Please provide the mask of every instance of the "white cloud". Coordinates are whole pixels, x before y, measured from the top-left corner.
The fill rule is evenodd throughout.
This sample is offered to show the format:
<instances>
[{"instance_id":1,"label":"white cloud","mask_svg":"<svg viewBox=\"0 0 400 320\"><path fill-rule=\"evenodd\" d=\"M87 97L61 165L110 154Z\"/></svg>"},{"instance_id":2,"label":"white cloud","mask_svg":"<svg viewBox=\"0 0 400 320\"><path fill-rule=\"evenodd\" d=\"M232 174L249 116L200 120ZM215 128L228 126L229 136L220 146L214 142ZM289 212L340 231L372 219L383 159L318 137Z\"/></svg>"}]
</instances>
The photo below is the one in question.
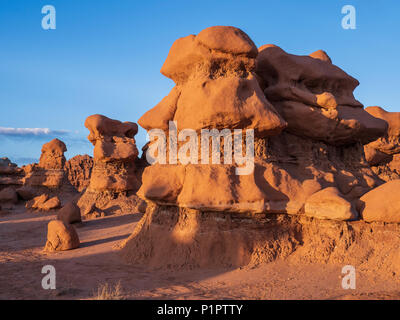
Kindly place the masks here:
<instances>
[{"instance_id":1,"label":"white cloud","mask_svg":"<svg viewBox=\"0 0 400 320\"><path fill-rule=\"evenodd\" d=\"M57 134L61 135L69 133L67 132L69 131L61 130L51 130L48 128L16 128L0 127L0 135L15 136L45 136L53 134Z\"/></svg>"}]
</instances>

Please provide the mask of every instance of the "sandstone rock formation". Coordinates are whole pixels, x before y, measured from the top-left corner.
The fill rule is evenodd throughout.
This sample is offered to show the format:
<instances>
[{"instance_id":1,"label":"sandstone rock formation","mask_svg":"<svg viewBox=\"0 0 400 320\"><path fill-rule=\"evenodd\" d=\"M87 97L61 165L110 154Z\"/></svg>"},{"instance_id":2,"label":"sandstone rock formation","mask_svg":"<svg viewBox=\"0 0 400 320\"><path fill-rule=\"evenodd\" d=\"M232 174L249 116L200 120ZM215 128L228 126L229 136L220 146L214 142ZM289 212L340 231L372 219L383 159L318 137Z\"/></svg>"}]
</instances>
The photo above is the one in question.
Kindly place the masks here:
<instances>
[{"instance_id":1,"label":"sandstone rock formation","mask_svg":"<svg viewBox=\"0 0 400 320\"><path fill-rule=\"evenodd\" d=\"M121 256L134 265L143 265L151 269L167 268L171 270L201 268L221 268L254 267L264 263L282 260L293 265L300 263L331 264L342 266L348 264L356 266L357 270L367 270L372 273L385 273L391 275L400 273L399 236L400 224L385 225L360 221L340 221L315 219L300 215L290 215L272 214L268 215L201 211L191 209L151 204L146 214L130 237L121 244Z\"/></svg>"},{"instance_id":2,"label":"sandstone rock formation","mask_svg":"<svg viewBox=\"0 0 400 320\"><path fill-rule=\"evenodd\" d=\"M101 115L93 115L86 118L85 125L90 132L88 139L94 146L93 167L91 171L90 180L89 184L84 193L77 203L84 215L92 216L90 209L93 205L101 211L106 213L135 212L139 200L136 196L136 192L140 184L138 177L136 162L138 155L136 144L134 137L138 131L138 127L135 123L129 122L121 122L117 120L110 119ZM89 165L89 160L85 162Z\"/></svg>"},{"instance_id":3,"label":"sandstone rock formation","mask_svg":"<svg viewBox=\"0 0 400 320\"><path fill-rule=\"evenodd\" d=\"M26 185L38 187L59 188L63 185L65 176L64 171L64 167L66 160L64 154L67 149L65 144L58 139L53 139L53 140L43 145L39 164L32 164L24 167L25 174L24 183Z\"/></svg>"},{"instance_id":4,"label":"sandstone rock formation","mask_svg":"<svg viewBox=\"0 0 400 320\"><path fill-rule=\"evenodd\" d=\"M13 163L12 163L7 157L0 158L0 186L4 185L5 186L16 185L14 186L22 185L23 183L23 170Z\"/></svg>"},{"instance_id":5,"label":"sandstone rock formation","mask_svg":"<svg viewBox=\"0 0 400 320\"><path fill-rule=\"evenodd\" d=\"M85 155L77 155L66 162L65 169L69 182L75 187L77 191L81 192L85 190L89 186L91 174L93 166L93 160L91 156Z\"/></svg>"},{"instance_id":6,"label":"sandstone rock formation","mask_svg":"<svg viewBox=\"0 0 400 320\"><path fill-rule=\"evenodd\" d=\"M365 110L375 117L383 120L388 123L388 129L385 135L374 141L364 146L366 158L369 163L376 174L378 174L380 178L386 181L396 179L400 179L400 112L388 112L380 107L367 107Z\"/></svg>"},{"instance_id":7,"label":"sandstone rock formation","mask_svg":"<svg viewBox=\"0 0 400 320\"><path fill-rule=\"evenodd\" d=\"M34 198L26 203L26 208L41 211L48 211L56 209L60 207L61 203L58 197L56 196L49 198L49 195L44 193Z\"/></svg>"},{"instance_id":8,"label":"sandstone rock formation","mask_svg":"<svg viewBox=\"0 0 400 320\"><path fill-rule=\"evenodd\" d=\"M352 202L382 182L372 171L364 158L362 144L371 141L384 134L388 126L385 122L370 115L353 96L353 91L358 84L356 80L331 63L330 59L323 51L307 56L297 56L288 54L276 46L268 45L255 50L254 43L241 30L231 27L212 27L202 31L196 36L192 35L178 40L174 43L162 68L161 72L175 81L176 85L169 95L139 119L138 123L147 130L162 129L169 142L167 153L167 164L157 164L147 167L144 171L138 196L157 203L203 210L240 212L300 214L307 198L319 190L330 187L336 187L346 200ZM170 150L173 143L169 136L169 121L175 121L177 125L176 136L184 129L194 129L197 133L203 129L254 129L255 140L254 145L255 156L254 169L249 175L236 175L237 163L218 165L171 163ZM221 153L221 159L226 156L224 147L227 143L224 139L220 150L210 152L210 159L217 153ZM146 146L145 152L153 146L153 142ZM176 144L180 147L183 143L178 140Z\"/></svg>"},{"instance_id":9,"label":"sandstone rock formation","mask_svg":"<svg viewBox=\"0 0 400 320\"><path fill-rule=\"evenodd\" d=\"M266 96L288 123L287 131L296 135L326 142L335 145L346 145L359 142L365 143L375 140L384 134L387 127L385 122L372 116L363 109L363 105L354 98L353 91L358 86L359 82L338 67L332 64L326 53L313 53L309 56L300 56L289 54L275 45L265 45L260 47L257 59L257 73L261 79L261 85Z\"/></svg>"},{"instance_id":10,"label":"sandstone rock formation","mask_svg":"<svg viewBox=\"0 0 400 320\"><path fill-rule=\"evenodd\" d=\"M138 130L137 124L130 122L121 122L117 120L113 120L101 115L92 115L87 118L84 125L89 129L90 133L88 137L89 141L94 145L94 165L88 189L91 191L111 191L120 192L124 191L135 190L138 186L135 170L134 160L137 158L138 154L134 137Z\"/></svg>"},{"instance_id":11,"label":"sandstone rock formation","mask_svg":"<svg viewBox=\"0 0 400 320\"><path fill-rule=\"evenodd\" d=\"M8 158L4 157L2 158L0 158L0 174L10 174L14 173L18 171L18 166L10 161Z\"/></svg>"},{"instance_id":12,"label":"sandstone rock formation","mask_svg":"<svg viewBox=\"0 0 400 320\"><path fill-rule=\"evenodd\" d=\"M210 27L198 34L179 39L172 46L161 72L177 84L166 98L140 118L138 123L150 133L156 132L157 140L153 140L144 147L149 161L158 160L144 170L138 195L147 202L146 213L129 238L121 244L123 256L132 263L144 263L151 266L194 267L214 265L243 266L259 260L268 261L298 253L297 258L307 259L312 251L315 263L331 258L343 262L349 251L366 263L365 252L371 249L371 228L363 221L346 221L358 219L358 208L364 218L368 205L361 207L359 198L384 183L371 169L365 158L364 145L384 136L388 128L387 122L372 115L354 97L353 92L359 82L333 64L327 53L321 50L306 56L290 55L275 45L266 45L256 50L253 42L241 30L231 27ZM199 150L195 149L195 161L178 161L173 152L186 144L188 136L178 138L185 128L197 132L197 146L202 145L198 134L205 129L231 130L238 129L254 129L254 170L239 176L236 171L242 164L235 160L230 163L218 164L207 161L200 163ZM208 161L214 158L229 159L229 132L218 146L208 154ZM381 245L382 251L396 261L398 253L386 251ZM370 259L383 262L384 255L379 252ZM163 135L168 144L159 148ZM246 147L243 136L240 141L243 152ZM387 213L388 222L393 222L392 214ZM376 238L386 238L383 231ZM185 156L193 150L184 149ZM392 235L399 229L394 225Z\"/></svg>"},{"instance_id":13,"label":"sandstone rock formation","mask_svg":"<svg viewBox=\"0 0 400 320\"><path fill-rule=\"evenodd\" d=\"M41 151L42 153L39 162L39 167L46 169L63 169L66 161L64 154L67 150L65 143L58 139L54 139L49 142L43 145Z\"/></svg>"},{"instance_id":14,"label":"sandstone rock formation","mask_svg":"<svg viewBox=\"0 0 400 320\"><path fill-rule=\"evenodd\" d=\"M44 248L44 251L52 252L53 251L61 251L73 249L78 248L80 244L79 238L74 227L61 221L57 220L54 220L49 222L48 226L47 241Z\"/></svg>"}]
</instances>

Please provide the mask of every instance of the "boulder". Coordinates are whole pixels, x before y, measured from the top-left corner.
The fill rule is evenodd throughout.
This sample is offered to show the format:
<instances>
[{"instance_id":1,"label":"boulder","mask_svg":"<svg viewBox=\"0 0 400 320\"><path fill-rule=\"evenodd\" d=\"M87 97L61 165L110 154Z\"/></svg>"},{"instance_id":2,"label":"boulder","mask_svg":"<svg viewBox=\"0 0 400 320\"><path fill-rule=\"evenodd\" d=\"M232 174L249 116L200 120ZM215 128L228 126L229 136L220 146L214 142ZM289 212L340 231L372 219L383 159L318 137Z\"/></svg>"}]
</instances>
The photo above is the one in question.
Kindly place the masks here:
<instances>
[{"instance_id":1,"label":"boulder","mask_svg":"<svg viewBox=\"0 0 400 320\"><path fill-rule=\"evenodd\" d=\"M304 210L304 214L308 216L313 217L320 219L341 220L353 220L358 217L357 213L351 202L347 201L337 188L333 187L329 187L315 193L308 198L305 203Z\"/></svg>"},{"instance_id":2,"label":"boulder","mask_svg":"<svg viewBox=\"0 0 400 320\"><path fill-rule=\"evenodd\" d=\"M366 108L366 111L375 117L384 120L388 125L388 129L385 135L370 143L364 146L364 148L366 159L376 174L378 174L380 178L386 181L396 179L400 179L400 112L388 112L382 108L377 106Z\"/></svg>"},{"instance_id":3,"label":"boulder","mask_svg":"<svg viewBox=\"0 0 400 320\"><path fill-rule=\"evenodd\" d=\"M36 190L31 187L27 186L22 186L16 190L17 193L20 198L26 201L30 200L34 198L36 194Z\"/></svg>"},{"instance_id":4,"label":"boulder","mask_svg":"<svg viewBox=\"0 0 400 320\"><path fill-rule=\"evenodd\" d=\"M47 241L44 248L44 251L52 252L53 251L61 251L74 249L79 247L80 243L78 235L75 229L72 225L67 224L62 221L57 220L49 221L48 228L47 237Z\"/></svg>"},{"instance_id":5,"label":"boulder","mask_svg":"<svg viewBox=\"0 0 400 320\"><path fill-rule=\"evenodd\" d=\"M56 209L60 207L61 205L61 203L58 197L56 196L54 197L53 197L44 202L42 206L41 204L38 209L42 210L43 211L48 211Z\"/></svg>"},{"instance_id":6,"label":"boulder","mask_svg":"<svg viewBox=\"0 0 400 320\"><path fill-rule=\"evenodd\" d=\"M0 191L0 202L6 203L10 203L15 204L18 202L18 197L16 192L14 188L10 187L8 187Z\"/></svg>"},{"instance_id":7,"label":"boulder","mask_svg":"<svg viewBox=\"0 0 400 320\"><path fill-rule=\"evenodd\" d=\"M42 194L25 203L26 208L41 211L48 211L56 209L60 207L61 203L58 197L56 196L53 197L49 199L49 195L47 194Z\"/></svg>"},{"instance_id":8,"label":"boulder","mask_svg":"<svg viewBox=\"0 0 400 320\"><path fill-rule=\"evenodd\" d=\"M362 219L368 222L374 222L376 221L392 223L400 223L400 179L396 179L388 182L372 190L361 197L361 213Z\"/></svg>"},{"instance_id":9,"label":"boulder","mask_svg":"<svg viewBox=\"0 0 400 320\"><path fill-rule=\"evenodd\" d=\"M57 219L62 221L66 223L67 224L71 224L81 222L81 213L80 209L76 204L76 203L72 201L70 202L69 202L59 210L57 215Z\"/></svg>"},{"instance_id":10,"label":"boulder","mask_svg":"<svg viewBox=\"0 0 400 320\"><path fill-rule=\"evenodd\" d=\"M43 193L43 194L40 195L35 197L31 200L26 203L25 207L28 209L39 209L49 198L48 194Z\"/></svg>"}]
</instances>

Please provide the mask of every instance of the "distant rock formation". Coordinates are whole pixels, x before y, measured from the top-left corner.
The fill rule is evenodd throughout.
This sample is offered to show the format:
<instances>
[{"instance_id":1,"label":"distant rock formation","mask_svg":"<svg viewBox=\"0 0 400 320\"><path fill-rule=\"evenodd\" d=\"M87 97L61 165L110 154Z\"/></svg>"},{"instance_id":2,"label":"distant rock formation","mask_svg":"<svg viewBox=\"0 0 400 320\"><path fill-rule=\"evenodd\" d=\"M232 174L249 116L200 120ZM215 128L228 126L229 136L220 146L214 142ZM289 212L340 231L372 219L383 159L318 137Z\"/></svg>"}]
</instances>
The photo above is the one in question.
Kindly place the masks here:
<instances>
[{"instance_id":1,"label":"distant rock formation","mask_svg":"<svg viewBox=\"0 0 400 320\"><path fill-rule=\"evenodd\" d=\"M39 167L45 169L63 169L66 161L64 154L67 150L65 143L58 139L54 139L47 143L42 146L41 155L39 162Z\"/></svg>"},{"instance_id":2,"label":"distant rock formation","mask_svg":"<svg viewBox=\"0 0 400 320\"><path fill-rule=\"evenodd\" d=\"M136 197L136 192L140 185L136 164L138 153L134 137L138 130L137 124L130 122L121 122L117 120L110 119L102 115L97 114L88 117L85 122L85 126L90 132L88 139L94 146L94 155L93 160L85 159L79 159L81 163L87 165L84 170L80 171L69 170L69 175L73 185L81 184L74 176L83 174L88 172L92 160L93 162L89 183L85 180L84 184L89 184L77 203L83 213L87 217L96 217L95 211L99 210L106 213L138 212L136 208L142 201Z\"/></svg>"},{"instance_id":3,"label":"distant rock formation","mask_svg":"<svg viewBox=\"0 0 400 320\"><path fill-rule=\"evenodd\" d=\"M23 183L23 178L24 174L23 170L16 165L16 164L11 162L8 158L4 157L0 159L0 187L3 186L7 186L12 185L16 186L24 184Z\"/></svg>"},{"instance_id":4,"label":"distant rock formation","mask_svg":"<svg viewBox=\"0 0 400 320\"><path fill-rule=\"evenodd\" d=\"M85 190L89 186L91 174L93 166L93 158L87 155L77 155L66 162L65 169L69 182L75 187L77 191L81 192Z\"/></svg>"},{"instance_id":5,"label":"distant rock formation","mask_svg":"<svg viewBox=\"0 0 400 320\"><path fill-rule=\"evenodd\" d=\"M94 164L89 185L88 190L97 192L108 191L123 192L137 189L139 185L135 173L135 165L134 160L139 156L134 137L138 130L137 124L130 122L121 122L117 120L113 120L101 115L92 115L87 118L84 125L89 129L90 133L88 137L89 141L94 145Z\"/></svg>"},{"instance_id":6,"label":"distant rock formation","mask_svg":"<svg viewBox=\"0 0 400 320\"><path fill-rule=\"evenodd\" d=\"M43 145L39 164L33 164L23 167L25 173L24 184L30 186L51 188L53 189L61 187L65 181L65 176L64 167L66 160L64 154L67 150L65 143L58 139L54 139Z\"/></svg>"}]
</instances>

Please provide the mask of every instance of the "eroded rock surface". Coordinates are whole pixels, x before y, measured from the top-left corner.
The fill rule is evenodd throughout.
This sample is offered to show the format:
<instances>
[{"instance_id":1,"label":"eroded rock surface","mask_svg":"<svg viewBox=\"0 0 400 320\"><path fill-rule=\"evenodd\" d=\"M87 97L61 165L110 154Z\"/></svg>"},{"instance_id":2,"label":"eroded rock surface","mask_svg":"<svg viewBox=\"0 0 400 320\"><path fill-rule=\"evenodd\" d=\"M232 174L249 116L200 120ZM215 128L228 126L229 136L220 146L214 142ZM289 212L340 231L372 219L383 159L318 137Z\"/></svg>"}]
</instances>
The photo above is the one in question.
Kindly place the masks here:
<instances>
[{"instance_id":1,"label":"eroded rock surface","mask_svg":"<svg viewBox=\"0 0 400 320\"><path fill-rule=\"evenodd\" d=\"M388 112L380 107L375 106L366 108L365 110L375 117L386 121L388 125L388 129L385 135L374 141L364 146L366 158L369 163L376 174L378 174L381 179L388 181L395 179L400 179L400 112Z\"/></svg>"},{"instance_id":2,"label":"eroded rock surface","mask_svg":"<svg viewBox=\"0 0 400 320\"><path fill-rule=\"evenodd\" d=\"M81 192L85 190L89 186L91 174L93 166L93 160L91 156L85 155L77 155L66 162L65 166L65 170L67 174L69 182L75 187L77 191Z\"/></svg>"},{"instance_id":3,"label":"eroded rock surface","mask_svg":"<svg viewBox=\"0 0 400 320\"><path fill-rule=\"evenodd\" d=\"M23 167L25 175L23 184L36 187L59 188L63 185L65 176L64 167L66 160L64 154L67 150L65 143L58 139L53 139L53 140L43 145L39 164L32 164Z\"/></svg>"}]
</instances>

